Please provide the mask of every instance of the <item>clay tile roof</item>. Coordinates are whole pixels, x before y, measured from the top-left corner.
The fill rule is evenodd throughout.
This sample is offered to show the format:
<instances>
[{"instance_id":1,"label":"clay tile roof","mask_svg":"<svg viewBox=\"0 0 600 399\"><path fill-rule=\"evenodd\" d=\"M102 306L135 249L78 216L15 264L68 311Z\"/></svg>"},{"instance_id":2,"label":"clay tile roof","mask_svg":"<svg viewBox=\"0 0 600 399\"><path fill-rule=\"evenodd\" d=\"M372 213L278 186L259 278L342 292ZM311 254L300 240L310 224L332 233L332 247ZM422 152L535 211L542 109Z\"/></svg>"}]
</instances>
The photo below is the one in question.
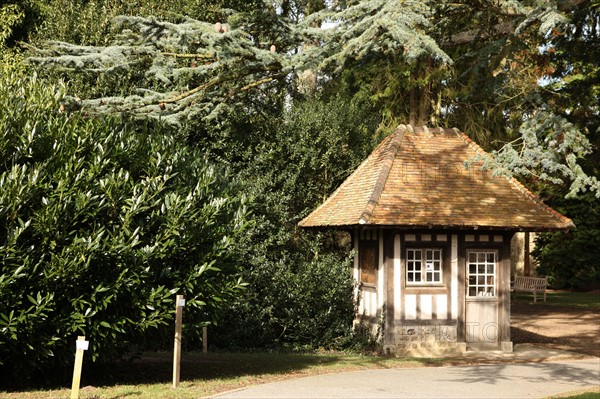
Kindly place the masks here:
<instances>
[{"instance_id":1,"label":"clay tile roof","mask_svg":"<svg viewBox=\"0 0 600 399\"><path fill-rule=\"evenodd\" d=\"M463 133L455 129L429 128L400 125L395 132L386 137L379 145L339 187L325 202L299 223L301 227L348 226L390 226L412 228L479 228L535 231L568 229L574 227L571 220L548 206L515 179L494 175L488 170L481 169L482 161L473 162L467 168L464 161L474 161L476 154L483 158L488 156L481 148Z\"/></svg>"}]
</instances>

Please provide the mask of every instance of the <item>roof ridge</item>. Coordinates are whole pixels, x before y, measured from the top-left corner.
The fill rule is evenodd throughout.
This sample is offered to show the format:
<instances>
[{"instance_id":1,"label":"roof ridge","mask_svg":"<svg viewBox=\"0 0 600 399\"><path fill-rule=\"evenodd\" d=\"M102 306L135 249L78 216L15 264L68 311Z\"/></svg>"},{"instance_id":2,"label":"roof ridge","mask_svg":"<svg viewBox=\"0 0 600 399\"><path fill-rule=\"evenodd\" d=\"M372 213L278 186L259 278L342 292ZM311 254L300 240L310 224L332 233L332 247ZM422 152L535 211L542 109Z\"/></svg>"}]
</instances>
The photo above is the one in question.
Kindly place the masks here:
<instances>
[{"instance_id":1,"label":"roof ridge","mask_svg":"<svg viewBox=\"0 0 600 399\"><path fill-rule=\"evenodd\" d=\"M387 143L387 139L392 136L398 129L398 127L395 131L379 143L375 148L359 165L337 188L325 201L310 213L297 224L301 226L305 225L309 218L320 209L324 207L331 201L335 198L336 194L342 190L347 186L351 180L352 176L357 174L369 164L372 158L374 158L379 149Z\"/></svg>"},{"instance_id":2,"label":"roof ridge","mask_svg":"<svg viewBox=\"0 0 600 399\"><path fill-rule=\"evenodd\" d=\"M572 220L544 203L539 197L524 186L524 185L511 175L512 176L504 176L508 181L516 187L518 191L540 208L562 221L570 227L576 227ZM484 150L474 141L463 132L456 128L451 128L455 133L459 137L479 155L485 157L489 160L493 161L488 153Z\"/></svg>"},{"instance_id":3,"label":"roof ridge","mask_svg":"<svg viewBox=\"0 0 600 399\"><path fill-rule=\"evenodd\" d=\"M408 125L408 126L400 124L392 134L391 143L391 148L385 158L374 187L366 206L359 219L359 224L367 224L375 207L378 203L396 156L401 144L404 133L407 130L412 131L412 126Z\"/></svg>"},{"instance_id":4,"label":"roof ridge","mask_svg":"<svg viewBox=\"0 0 600 399\"><path fill-rule=\"evenodd\" d=\"M427 125L413 126L409 124L410 125L406 125L408 131L412 133L419 133L442 134L454 134L455 130L456 129L452 129L441 127L442 126L434 127L428 127Z\"/></svg>"}]
</instances>

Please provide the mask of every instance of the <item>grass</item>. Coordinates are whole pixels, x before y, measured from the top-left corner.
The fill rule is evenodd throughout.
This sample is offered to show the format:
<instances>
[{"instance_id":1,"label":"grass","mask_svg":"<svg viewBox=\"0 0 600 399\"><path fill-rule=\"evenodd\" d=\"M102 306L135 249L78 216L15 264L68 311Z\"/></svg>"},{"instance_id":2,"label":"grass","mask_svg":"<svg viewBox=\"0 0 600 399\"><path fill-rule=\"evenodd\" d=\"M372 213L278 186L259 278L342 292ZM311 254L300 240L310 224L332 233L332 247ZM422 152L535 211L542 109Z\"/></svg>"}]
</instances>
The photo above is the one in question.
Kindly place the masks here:
<instances>
[{"instance_id":1,"label":"grass","mask_svg":"<svg viewBox=\"0 0 600 399\"><path fill-rule=\"evenodd\" d=\"M171 388L172 374L172 358L170 353L147 353L139 360L133 362L92 367L84 362L80 399L89 399L170 398L177 399L200 398L235 389L263 383L304 376L362 369L393 368L466 364L464 359L456 358L452 359L400 358L373 356L365 356L337 353L299 354L271 352L272 353L185 353L182 359L180 387L176 390ZM546 302L537 301L539 305L546 306L600 309L600 293L595 292L548 291ZM69 399L70 391L67 387L49 390L35 390L15 392L0 392L0 399ZM557 398L600 399L600 389L582 392L573 392ZM533 295L519 292L515 299L521 301L533 302ZM71 382L63 381L62 386L69 386Z\"/></svg>"},{"instance_id":2,"label":"grass","mask_svg":"<svg viewBox=\"0 0 600 399\"><path fill-rule=\"evenodd\" d=\"M600 399L600 387L594 388L569 392L554 396L547 397L547 399Z\"/></svg>"},{"instance_id":3,"label":"grass","mask_svg":"<svg viewBox=\"0 0 600 399\"><path fill-rule=\"evenodd\" d=\"M563 290L547 290L547 298L546 302L543 302L543 294L537 294L537 303L542 305L566 307L572 307L590 309L600 309L600 291L574 292ZM527 300L533 302L533 293L517 292L513 294L513 298L518 301L523 301Z\"/></svg>"},{"instance_id":4,"label":"grass","mask_svg":"<svg viewBox=\"0 0 600 399\"><path fill-rule=\"evenodd\" d=\"M361 369L436 366L445 364L446 359L415 359L353 355L336 353L312 354L262 353L185 353L182 359L180 387L176 390L172 389L172 355L168 353L146 353L141 360L126 364L119 364L87 370L84 363L84 371L80 393L80 399L94 399L141 398L145 399L162 398L187 399L204 397L231 390L267 382L304 376ZM0 392L0 399L69 399L70 389L63 389L22 391L18 392Z\"/></svg>"}]
</instances>

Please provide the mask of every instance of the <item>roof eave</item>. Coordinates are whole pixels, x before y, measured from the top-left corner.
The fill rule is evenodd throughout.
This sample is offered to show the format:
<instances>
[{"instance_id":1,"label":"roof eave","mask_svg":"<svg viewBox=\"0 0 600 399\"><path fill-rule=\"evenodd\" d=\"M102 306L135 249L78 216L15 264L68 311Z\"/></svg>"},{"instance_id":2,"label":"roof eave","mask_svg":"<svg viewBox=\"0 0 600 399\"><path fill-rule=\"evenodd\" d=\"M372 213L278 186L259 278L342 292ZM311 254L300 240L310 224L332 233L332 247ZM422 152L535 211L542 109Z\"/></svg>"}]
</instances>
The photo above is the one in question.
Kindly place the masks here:
<instances>
[{"instance_id":1,"label":"roof eave","mask_svg":"<svg viewBox=\"0 0 600 399\"><path fill-rule=\"evenodd\" d=\"M486 225L428 225L416 224L412 225L394 224L366 224L357 223L353 224L334 224L312 225L299 225L300 227L308 229L339 229L343 230L348 229L370 229L377 228L407 230L447 230L470 231L491 231L524 232L542 232L567 231L577 227L573 223L563 226L508 226Z\"/></svg>"}]
</instances>

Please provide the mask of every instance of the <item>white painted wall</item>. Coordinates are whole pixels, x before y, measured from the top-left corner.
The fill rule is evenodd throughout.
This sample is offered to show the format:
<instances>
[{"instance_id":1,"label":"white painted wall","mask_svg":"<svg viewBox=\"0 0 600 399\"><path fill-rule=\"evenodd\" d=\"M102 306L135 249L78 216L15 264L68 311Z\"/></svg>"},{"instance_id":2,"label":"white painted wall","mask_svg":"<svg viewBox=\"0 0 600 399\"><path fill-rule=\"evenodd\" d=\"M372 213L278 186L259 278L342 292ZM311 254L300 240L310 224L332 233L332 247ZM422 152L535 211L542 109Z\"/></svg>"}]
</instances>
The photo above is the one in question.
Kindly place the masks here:
<instances>
[{"instance_id":1,"label":"white painted wall","mask_svg":"<svg viewBox=\"0 0 600 399\"><path fill-rule=\"evenodd\" d=\"M451 238L451 318L455 320L458 318L458 257L458 238L456 234L453 234Z\"/></svg>"},{"instance_id":2,"label":"white painted wall","mask_svg":"<svg viewBox=\"0 0 600 399\"><path fill-rule=\"evenodd\" d=\"M394 254L393 265L394 271L393 275L394 281L393 288L394 286L394 291L393 295L394 301L394 319L401 319L401 280L402 276L401 269L401 239L400 234L396 234L394 238Z\"/></svg>"}]
</instances>

